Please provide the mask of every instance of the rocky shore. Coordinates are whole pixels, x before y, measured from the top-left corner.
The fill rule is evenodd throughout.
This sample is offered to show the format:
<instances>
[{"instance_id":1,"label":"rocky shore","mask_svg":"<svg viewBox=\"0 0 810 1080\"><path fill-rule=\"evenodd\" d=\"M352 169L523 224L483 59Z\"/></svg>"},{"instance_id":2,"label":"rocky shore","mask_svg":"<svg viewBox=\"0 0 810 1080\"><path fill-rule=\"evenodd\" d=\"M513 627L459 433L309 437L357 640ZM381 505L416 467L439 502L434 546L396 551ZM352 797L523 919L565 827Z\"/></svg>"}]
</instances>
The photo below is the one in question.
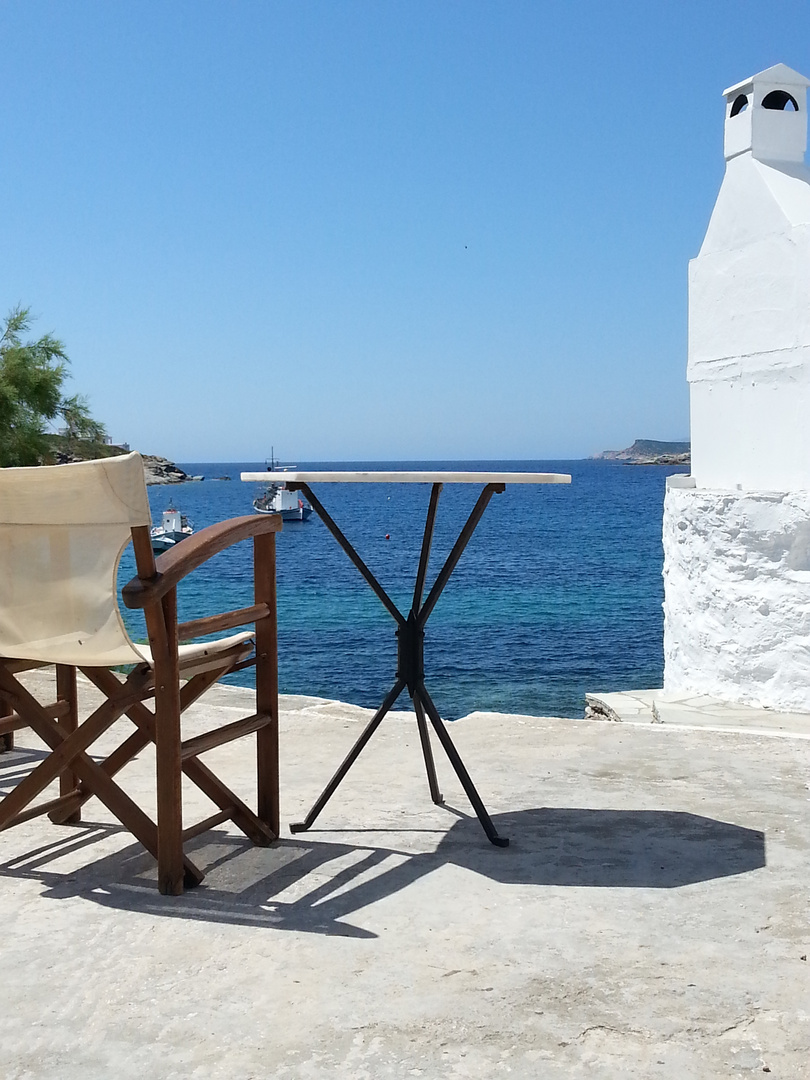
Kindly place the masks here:
<instances>
[{"instance_id":1,"label":"rocky shore","mask_svg":"<svg viewBox=\"0 0 810 1080\"><path fill-rule=\"evenodd\" d=\"M199 478L188 475L174 463L162 457L147 455L142 455L143 459L146 485L162 485L188 482Z\"/></svg>"},{"instance_id":2,"label":"rocky shore","mask_svg":"<svg viewBox=\"0 0 810 1080\"><path fill-rule=\"evenodd\" d=\"M63 437L54 435L48 437L51 447L49 456L42 464L63 464L122 455L129 452L129 446L107 443L89 442L85 440L74 440L68 448ZM183 483L195 480L202 480L203 477L189 475L167 458L155 455L142 454L146 485L161 485Z\"/></svg>"}]
</instances>

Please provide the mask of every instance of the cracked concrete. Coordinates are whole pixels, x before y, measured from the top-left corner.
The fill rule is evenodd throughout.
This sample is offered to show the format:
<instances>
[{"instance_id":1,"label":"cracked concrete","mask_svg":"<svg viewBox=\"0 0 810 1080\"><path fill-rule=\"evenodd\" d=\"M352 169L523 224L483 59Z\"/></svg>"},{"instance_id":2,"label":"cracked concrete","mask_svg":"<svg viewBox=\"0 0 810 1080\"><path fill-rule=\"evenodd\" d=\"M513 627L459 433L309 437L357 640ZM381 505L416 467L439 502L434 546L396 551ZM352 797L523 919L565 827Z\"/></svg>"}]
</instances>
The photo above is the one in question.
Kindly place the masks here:
<instances>
[{"instance_id":1,"label":"cracked concrete","mask_svg":"<svg viewBox=\"0 0 810 1080\"><path fill-rule=\"evenodd\" d=\"M680 694L654 689L586 694L586 718L633 724L663 724L684 728L697 728L716 731L740 731L756 734L810 739L810 713L788 712L754 707L707 696L686 693Z\"/></svg>"}]
</instances>

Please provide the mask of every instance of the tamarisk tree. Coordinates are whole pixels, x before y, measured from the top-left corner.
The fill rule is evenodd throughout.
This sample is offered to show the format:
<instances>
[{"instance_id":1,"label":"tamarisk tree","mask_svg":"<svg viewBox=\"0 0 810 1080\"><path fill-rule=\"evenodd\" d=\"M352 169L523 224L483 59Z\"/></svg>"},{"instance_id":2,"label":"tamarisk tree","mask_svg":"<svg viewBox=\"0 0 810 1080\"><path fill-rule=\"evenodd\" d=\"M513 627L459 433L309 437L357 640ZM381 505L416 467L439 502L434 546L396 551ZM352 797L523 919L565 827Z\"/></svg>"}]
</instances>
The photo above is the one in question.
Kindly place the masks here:
<instances>
[{"instance_id":1,"label":"tamarisk tree","mask_svg":"<svg viewBox=\"0 0 810 1080\"><path fill-rule=\"evenodd\" d=\"M0 446L0 467L42 464L51 455L51 445L47 437L49 428L61 420L66 449L70 452L78 440L103 441L106 435L103 425L91 417L87 400L83 395L64 396L64 383L68 376L69 361L62 342L49 333L36 340L24 340L30 332L30 309L17 306L10 311L4 322L0 322Z\"/></svg>"}]
</instances>

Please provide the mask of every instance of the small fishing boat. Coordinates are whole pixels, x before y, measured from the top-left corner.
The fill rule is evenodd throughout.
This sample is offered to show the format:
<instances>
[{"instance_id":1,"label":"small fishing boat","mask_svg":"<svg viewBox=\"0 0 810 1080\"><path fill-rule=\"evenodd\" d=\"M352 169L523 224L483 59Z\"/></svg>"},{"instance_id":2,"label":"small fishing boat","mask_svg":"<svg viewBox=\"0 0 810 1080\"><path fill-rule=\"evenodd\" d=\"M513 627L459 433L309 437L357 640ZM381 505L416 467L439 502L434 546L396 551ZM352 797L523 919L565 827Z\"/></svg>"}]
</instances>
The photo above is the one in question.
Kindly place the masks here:
<instances>
[{"instance_id":1,"label":"small fishing boat","mask_svg":"<svg viewBox=\"0 0 810 1080\"><path fill-rule=\"evenodd\" d=\"M284 522L304 522L312 515L312 508L293 492L289 491L281 478L276 482L269 484L263 492L253 500L253 507L255 512L267 514L280 514ZM271 458L266 461L267 472L279 472L281 477L286 470L294 469L296 466L279 466L275 460L271 449Z\"/></svg>"},{"instance_id":2,"label":"small fishing boat","mask_svg":"<svg viewBox=\"0 0 810 1080\"><path fill-rule=\"evenodd\" d=\"M193 528L185 515L172 507L163 512L161 525L152 527L150 534L153 551L158 554L166 551L193 534Z\"/></svg>"},{"instance_id":3,"label":"small fishing boat","mask_svg":"<svg viewBox=\"0 0 810 1080\"><path fill-rule=\"evenodd\" d=\"M253 501L254 510L259 513L271 514L276 513L280 514L284 522L305 521L312 515L312 509L303 500L297 497L296 493L288 491L283 484L270 484L264 492Z\"/></svg>"}]
</instances>

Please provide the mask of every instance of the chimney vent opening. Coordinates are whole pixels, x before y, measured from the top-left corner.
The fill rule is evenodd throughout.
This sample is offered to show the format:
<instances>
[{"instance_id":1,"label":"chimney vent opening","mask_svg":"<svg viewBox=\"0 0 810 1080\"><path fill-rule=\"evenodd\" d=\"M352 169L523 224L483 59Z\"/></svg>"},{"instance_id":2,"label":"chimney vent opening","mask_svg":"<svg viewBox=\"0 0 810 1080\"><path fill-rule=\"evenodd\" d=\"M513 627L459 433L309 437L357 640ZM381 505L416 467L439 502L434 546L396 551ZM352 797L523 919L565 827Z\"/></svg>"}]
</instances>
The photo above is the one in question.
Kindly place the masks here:
<instances>
[{"instance_id":1,"label":"chimney vent opening","mask_svg":"<svg viewBox=\"0 0 810 1080\"><path fill-rule=\"evenodd\" d=\"M741 94L736 97L731 107L730 117L733 117L744 111L748 105L748 98L745 94Z\"/></svg>"},{"instance_id":2,"label":"chimney vent opening","mask_svg":"<svg viewBox=\"0 0 810 1080\"><path fill-rule=\"evenodd\" d=\"M773 90L764 97L762 103L762 107L766 109L780 111L793 111L798 112L799 108L796 99L790 94L783 90ZM733 111L731 115L735 115Z\"/></svg>"}]
</instances>

